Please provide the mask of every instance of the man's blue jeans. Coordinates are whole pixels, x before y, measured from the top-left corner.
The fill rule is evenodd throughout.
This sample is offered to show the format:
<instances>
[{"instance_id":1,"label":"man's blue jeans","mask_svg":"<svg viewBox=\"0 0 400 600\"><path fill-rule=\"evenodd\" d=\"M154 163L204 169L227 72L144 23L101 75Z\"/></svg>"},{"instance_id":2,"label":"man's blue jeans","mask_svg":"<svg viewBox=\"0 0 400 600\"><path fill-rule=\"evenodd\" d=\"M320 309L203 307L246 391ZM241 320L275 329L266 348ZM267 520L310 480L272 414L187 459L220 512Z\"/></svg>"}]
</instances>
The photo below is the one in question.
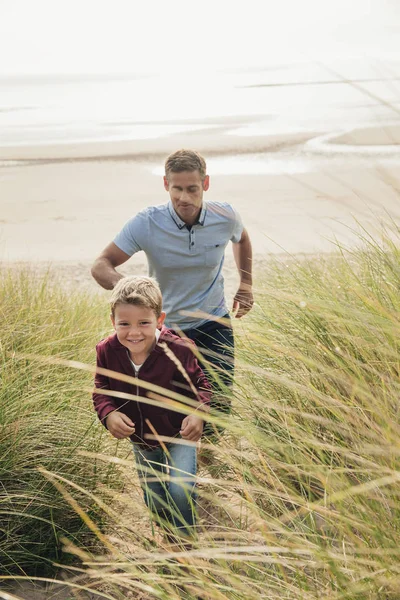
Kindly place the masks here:
<instances>
[{"instance_id":1,"label":"man's blue jeans","mask_svg":"<svg viewBox=\"0 0 400 600\"><path fill-rule=\"evenodd\" d=\"M229 313L221 317L226 322L222 324L216 321L208 321L204 323L196 328L184 330L184 334L193 341L194 341L200 350L204 352L204 358L212 364L216 369L215 373L222 384L229 387L232 386L234 373L234 336ZM221 387L217 381L213 384L218 391ZM208 369L206 364L201 365L207 375ZM209 375L210 384L214 382L214 377Z\"/></svg>"},{"instance_id":2,"label":"man's blue jeans","mask_svg":"<svg viewBox=\"0 0 400 600\"><path fill-rule=\"evenodd\" d=\"M204 358L211 364L210 368L207 364L200 361L201 366L208 377L213 389L213 395L211 401L211 407L229 415L231 408L231 401L229 391L233 384L234 370L234 338L233 331L230 321L230 315L226 314L223 318L227 324L223 324L216 321L208 321L196 328L192 329L184 330L184 334L196 343L200 351L204 352ZM216 441L214 426L206 422L203 432L203 435L211 441ZM222 432L223 427L217 427L217 431Z\"/></svg>"},{"instance_id":3,"label":"man's blue jeans","mask_svg":"<svg viewBox=\"0 0 400 600\"><path fill-rule=\"evenodd\" d=\"M159 445L152 449L133 444L133 448L140 481L146 505L161 524L165 524L170 531L188 537L193 537L196 523L195 488L197 465L197 449L196 445L169 442L164 444L166 451Z\"/></svg>"}]
</instances>

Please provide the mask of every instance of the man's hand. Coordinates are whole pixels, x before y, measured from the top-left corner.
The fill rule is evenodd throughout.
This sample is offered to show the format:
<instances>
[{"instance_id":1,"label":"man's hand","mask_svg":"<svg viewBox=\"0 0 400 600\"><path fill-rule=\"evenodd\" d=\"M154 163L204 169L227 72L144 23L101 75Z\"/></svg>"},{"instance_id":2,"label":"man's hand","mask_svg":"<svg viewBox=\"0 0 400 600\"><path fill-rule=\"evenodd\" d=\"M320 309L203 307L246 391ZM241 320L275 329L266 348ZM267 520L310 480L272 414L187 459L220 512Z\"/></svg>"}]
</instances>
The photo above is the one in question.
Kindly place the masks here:
<instances>
[{"instance_id":1,"label":"man's hand","mask_svg":"<svg viewBox=\"0 0 400 600\"><path fill-rule=\"evenodd\" d=\"M185 417L182 422L181 427L180 433L183 439L190 441L197 442L201 437L203 430L203 425L204 421L192 414Z\"/></svg>"},{"instance_id":2,"label":"man's hand","mask_svg":"<svg viewBox=\"0 0 400 600\"><path fill-rule=\"evenodd\" d=\"M116 438L119 439L127 438L135 432L135 426L129 417L122 413L117 411L115 411L108 414L106 418L106 425L111 434Z\"/></svg>"},{"instance_id":3,"label":"man's hand","mask_svg":"<svg viewBox=\"0 0 400 600\"><path fill-rule=\"evenodd\" d=\"M240 318L250 311L253 305L254 301L253 296L252 289L251 285L247 284L242 284L239 288L234 297L233 302L233 313L236 318Z\"/></svg>"}]
</instances>

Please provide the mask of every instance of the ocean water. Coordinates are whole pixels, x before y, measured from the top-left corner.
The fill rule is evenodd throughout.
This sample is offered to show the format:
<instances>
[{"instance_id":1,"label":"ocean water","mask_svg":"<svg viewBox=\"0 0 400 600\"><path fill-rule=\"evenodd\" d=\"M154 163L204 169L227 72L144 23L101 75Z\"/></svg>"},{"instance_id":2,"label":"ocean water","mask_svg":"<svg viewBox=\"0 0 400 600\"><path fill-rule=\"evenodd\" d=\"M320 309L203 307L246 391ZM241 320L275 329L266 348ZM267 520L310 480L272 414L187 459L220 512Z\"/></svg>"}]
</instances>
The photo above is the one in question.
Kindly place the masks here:
<instances>
[{"instance_id":1,"label":"ocean water","mask_svg":"<svg viewBox=\"0 0 400 600\"><path fill-rule=\"evenodd\" d=\"M222 71L207 77L207 84L203 86L197 78L180 87L164 76L83 76L67 77L35 76L0 77L0 146L7 147L39 146L45 144L59 144L159 138L182 132L196 131L206 128L217 131L231 138L249 136L255 137L306 131L326 133L347 130L357 126L385 123L400 115L400 62L359 61L338 61L332 65L300 63L275 67Z\"/></svg>"}]
</instances>

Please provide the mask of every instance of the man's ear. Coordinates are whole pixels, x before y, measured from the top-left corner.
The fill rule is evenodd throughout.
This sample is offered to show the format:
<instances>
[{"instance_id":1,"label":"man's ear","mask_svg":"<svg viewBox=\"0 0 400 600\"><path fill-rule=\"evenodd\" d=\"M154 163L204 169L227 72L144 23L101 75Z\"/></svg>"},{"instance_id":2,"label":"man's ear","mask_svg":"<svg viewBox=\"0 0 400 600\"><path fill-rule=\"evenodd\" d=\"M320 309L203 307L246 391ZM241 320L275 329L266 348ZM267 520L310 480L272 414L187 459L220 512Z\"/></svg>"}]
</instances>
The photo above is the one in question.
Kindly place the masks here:
<instances>
[{"instance_id":1,"label":"man's ear","mask_svg":"<svg viewBox=\"0 0 400 600\"><path fill-rule=\"evenodd\" d=\"M157 328L161 330L162 327L164 323L166 317L166 313L165 312L161 312L161 314L157 321Z\"/></svg>"},{"instance_id":2,"label":"man's ear","mask_svg":"<svg viewBox=\"0 0 400 600\"><path fill-rule=\"evenodd\" d=\"M210 179L208 175L206 175L204 180L203 181L203 191L207 191L209 188L210 183Z\"/></svg>"},{"instance_id":3,"label":"man's ear","mask_svg":"<svg viewBox=\"0 0 400 600\"><path fill-rule=\"evenodd\" d=\"M167 191L169 191L169 184L168 180L166 176L164 176L163 179L164 185L164 189Z\"/></svg>"}]
</instances>

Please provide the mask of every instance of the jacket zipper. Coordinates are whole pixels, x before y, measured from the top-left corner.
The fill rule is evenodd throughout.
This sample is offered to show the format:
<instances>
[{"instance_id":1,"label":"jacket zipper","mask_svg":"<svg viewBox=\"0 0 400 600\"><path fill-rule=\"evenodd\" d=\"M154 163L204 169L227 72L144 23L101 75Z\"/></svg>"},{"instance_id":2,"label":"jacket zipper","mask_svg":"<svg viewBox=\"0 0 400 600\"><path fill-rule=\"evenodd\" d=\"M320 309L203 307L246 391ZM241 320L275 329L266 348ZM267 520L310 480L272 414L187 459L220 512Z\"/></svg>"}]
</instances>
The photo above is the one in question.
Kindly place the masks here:
<instances>
[{"instance_id":1,"label":"jacket zipper","mask_svg":"<svg viewBox=\"0 0 400 600\"><path fill-rule=\"evenodd\" d=\"M144 422L140 404L140 401L137 401L141 424L141 435L139 436L141 440L143 440L144 432ZM130 359L129 353L128 352L128 357L132 366L133 371L136 379L139 379L139 371L137 371L133 365L131 360ZM136 395L139 396L139 387L140 386L136 385Z\"/></svg>"},{"instance_id":2,"label":"jacket zipper","mask_svg":"<svg viewBox=\"0 0 400 600\"><path fill-rule=\"evenodd\" d=\"M139 400L138 402L138 408L140 416L141 424L141 438L143 441L144 431L144 422L142 413L141 408L141 404ZM134 369L135 375L136 378L139 379L139 371L136 371L136 369ZM139 396L139 387L140 386L136 385L136 395Z\"/></svg>"}]
</instances>

